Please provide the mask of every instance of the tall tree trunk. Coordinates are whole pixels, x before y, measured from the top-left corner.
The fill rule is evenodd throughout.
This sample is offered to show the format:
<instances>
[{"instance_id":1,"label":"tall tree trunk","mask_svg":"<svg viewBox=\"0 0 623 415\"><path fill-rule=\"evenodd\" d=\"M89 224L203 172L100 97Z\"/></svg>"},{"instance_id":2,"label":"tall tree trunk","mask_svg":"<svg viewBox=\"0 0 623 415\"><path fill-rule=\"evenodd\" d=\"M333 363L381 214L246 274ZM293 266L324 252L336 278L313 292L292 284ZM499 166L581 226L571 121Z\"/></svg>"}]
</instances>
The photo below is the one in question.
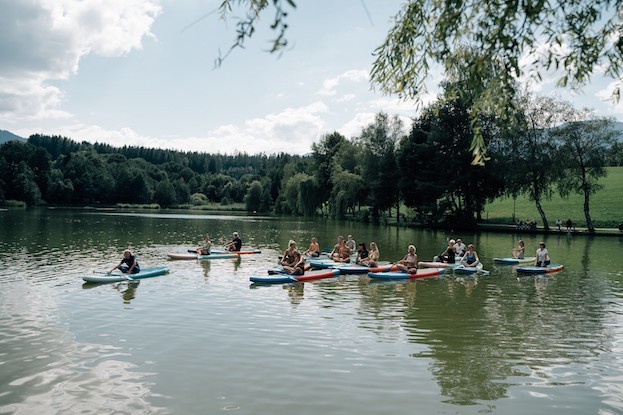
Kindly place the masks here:
<instances>
[{"instance_id":1,"label":"tall tree trunk","mask_svg":"<svg viewBox=\"0 0 623 415\"><path fill-rule=\"evenodd\" d=\"M589 205L590 194L585 189L584 192L584 210L588 231L594 233L595 229L591 219Z\"/></svg>"},{"instance_id":2,"label":"tall tree trunk","mask_svg":"<svg viewBox=\"0 0 623 415\"><path fill-rule=\"evenodd\" d=\"M398 201L396 205L397 214L396 215L396 220L398 224L400 221L400 201Z\"/></svg>"},{"instance_id":3,"label":"tall tree trunk","mask_svg":"<svg viewBox=\"0 0 623 415\"><path fill-rule=\"evenodd\" d=\"M544 212L542 207L540 203L540 199L538 199L534 202L536 202L536 206L539 213L540 214L543 225L543 227L545 230L549 230L550 229Z\"/></svg>"}]
</instances>

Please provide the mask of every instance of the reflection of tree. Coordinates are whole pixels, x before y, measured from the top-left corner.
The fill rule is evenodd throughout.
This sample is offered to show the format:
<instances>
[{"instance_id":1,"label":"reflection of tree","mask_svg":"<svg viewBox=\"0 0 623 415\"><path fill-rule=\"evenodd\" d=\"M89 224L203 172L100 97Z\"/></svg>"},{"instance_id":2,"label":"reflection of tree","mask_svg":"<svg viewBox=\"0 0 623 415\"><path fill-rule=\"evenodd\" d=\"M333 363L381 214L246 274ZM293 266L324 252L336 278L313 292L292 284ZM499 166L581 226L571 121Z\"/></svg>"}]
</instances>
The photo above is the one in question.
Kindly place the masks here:
<instances>
[{"instance_id":1,"label":"reflection of tree","mask_svg":"<svg viewBox=\"0 0 623 415\"><path fill-rule=\"evenodd\" d=\"M432 359L431 373L435 375L443 395L453 404L468 405L503 398L513 382L533 382L535 377L542 378L544 383L555 384L566 380L556 378L593 359L598 359L602 349L606 348L602 322L605 313L602 306L595 306L605 294L601 288L589 290L575 278L564 278L550 276L502 280L480 279L478 285L466 284L469 280L443 278L438 280L403 283L376 283L360 284L361 302L359 313L363 322L361 328L373 331L383 342L402 342L405 332L407 341L427 348L410 355L415 358Z\"/></svg>"},{"instance_id":2,"label":"reflection of tree","mask_svg":"<svg viewBox=\"0 0 623 415\"><path fill-rule=\"evenodd\" d=\"M427 345L429 349L425 352L414 354L414 358L433 358L431 372L435 375L442 392L452 403L463 404L473 404L478 400L494 400L504 396L508 386L498 380L512 374L512 365L498 358L497 330L484 328L481 321L487 321L486 298L486 290L480 290L475 278L459 278L455 280L447 278L442 280L403 283L397 284L370 284L367 288L362 286L362 312L367 313L372 312L381 321L387 321L389 315L407 332L409 341ZM382 326L376 326L381 332L385 331ZM402 310L402 314L397 314L397 310ZM378 333L384 337L386 333Z\"/></svg>"},{"instance_id":3,"label":"reflection of tree","mask_svg":"<svg viewBox=\"0 0 623 415\"><path fill-rule=\"evenodd\" d=\"M590 263L590 250L591 246L594 241L595 237L594 235L586 236L586 240L583 248L583 252L582 259L581 261L585 277L587 275L588 275Z\"/></svg>"}]
</instances>

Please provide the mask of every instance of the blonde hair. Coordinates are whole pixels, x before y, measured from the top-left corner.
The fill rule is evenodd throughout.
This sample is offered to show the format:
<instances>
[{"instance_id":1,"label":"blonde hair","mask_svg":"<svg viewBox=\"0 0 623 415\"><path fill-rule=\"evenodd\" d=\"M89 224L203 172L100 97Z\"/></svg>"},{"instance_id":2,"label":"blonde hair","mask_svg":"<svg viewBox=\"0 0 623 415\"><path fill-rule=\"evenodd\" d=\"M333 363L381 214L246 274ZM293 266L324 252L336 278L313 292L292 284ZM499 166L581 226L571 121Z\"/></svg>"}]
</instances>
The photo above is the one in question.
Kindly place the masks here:
<instances>
[{"instance_id":1,"label":"blonde hair","mask_svg":"<svg viewBox=\"0 0 623 415\"><path fill-rule=\"evenodd\" d=\"M412 250L415 252L416 252L416 248L415 245L409 245L408 250L414 249Z\"/></svg>"}]
</instances>

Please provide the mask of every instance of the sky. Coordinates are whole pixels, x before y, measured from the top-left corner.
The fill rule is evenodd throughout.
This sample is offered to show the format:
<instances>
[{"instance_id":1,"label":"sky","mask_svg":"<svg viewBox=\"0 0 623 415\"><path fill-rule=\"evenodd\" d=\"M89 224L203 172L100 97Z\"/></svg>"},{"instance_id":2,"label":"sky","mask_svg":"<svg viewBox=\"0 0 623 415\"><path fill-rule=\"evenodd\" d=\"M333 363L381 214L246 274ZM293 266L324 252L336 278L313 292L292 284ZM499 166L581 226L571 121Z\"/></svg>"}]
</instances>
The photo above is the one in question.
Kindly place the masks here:
<instances>
[{"instance_id":1,"label":"sky","mask_svg":"<svg viewBox=\"0 0 623 415\"><path fill-rule=\"evenodd\" d=\"M374 90L368 81L374 50L382 43L395 15L405 1L381 0L300 0L288 16L288 47L280 54L267 53L275 34L268 29L272 15L265 15L252 39L228 56L219 68L215 68L215 60L234 43L236 16L244 15L235 9L228 19L222 20L218 12L221 0L0 0L0 128L26 138L32 134L59 135L80 141L225 154L244 152L249 154L274 153L306 154L324 136L336 130L348 138L357 137L379 112L400 116L407 130L419 111L414 101L402 101ZM579 93L553 88L555 76L545 73L544 82L531 88L542 95L556 94L580 107L592 107L598 115L623 120L623 103L614 104L607 100L614 83L598 76ZM429 79L429 93L422 98L424 104L434 101L443 73L434 70Z\"/></svg>"}]
</instances>

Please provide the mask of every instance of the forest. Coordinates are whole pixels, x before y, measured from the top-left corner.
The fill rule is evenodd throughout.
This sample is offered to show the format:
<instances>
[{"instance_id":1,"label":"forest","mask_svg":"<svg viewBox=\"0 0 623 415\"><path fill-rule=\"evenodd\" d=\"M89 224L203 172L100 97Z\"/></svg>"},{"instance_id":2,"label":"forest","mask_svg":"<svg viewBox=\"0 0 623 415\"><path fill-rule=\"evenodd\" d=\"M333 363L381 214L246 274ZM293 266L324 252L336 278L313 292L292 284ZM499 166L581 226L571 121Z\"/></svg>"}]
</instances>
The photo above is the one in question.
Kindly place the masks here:
<instances>
[{"instance_id":1,"label":"forest","mask_svg":"<svg viewBox=\"0 0 623 415\"><path fill-rule=\"evenodd\" d=\"M20 201L28 205L101 206L148 205L156 208L189 207L215 203L225 206L235 203L242 204L251 212L342 218L348 215L361 220L379 223L393 210L399 220L431 226L453 223L468 227L480 221L485 203L501 196L525 196L535 203L545 229L550 226L539 204L556 192L563 196L575 193L583 194L587 228L591 229L590 198L600 188L598 180L606 174L605 166L623 166L623 145L615 120L597 117L589 110L577 110L568 103L529 94L520 95L502 120L499 111L481 115L476 125L469 116L473 99L458 82L446 82L442 96L422 110L406 134L401 119L381 113L355 137L347 138L337 132L328 133L315 142L310 155L266 154L250 155L242 152L232 155L200 153L127 146L116 148L105 144L81 142L58 136L32 135L27 142L10 141L0 146L0 207L12 201ZM486 164L473 164L472 144L476 127L486 143Z\"/></svg>"}]
</instances>

